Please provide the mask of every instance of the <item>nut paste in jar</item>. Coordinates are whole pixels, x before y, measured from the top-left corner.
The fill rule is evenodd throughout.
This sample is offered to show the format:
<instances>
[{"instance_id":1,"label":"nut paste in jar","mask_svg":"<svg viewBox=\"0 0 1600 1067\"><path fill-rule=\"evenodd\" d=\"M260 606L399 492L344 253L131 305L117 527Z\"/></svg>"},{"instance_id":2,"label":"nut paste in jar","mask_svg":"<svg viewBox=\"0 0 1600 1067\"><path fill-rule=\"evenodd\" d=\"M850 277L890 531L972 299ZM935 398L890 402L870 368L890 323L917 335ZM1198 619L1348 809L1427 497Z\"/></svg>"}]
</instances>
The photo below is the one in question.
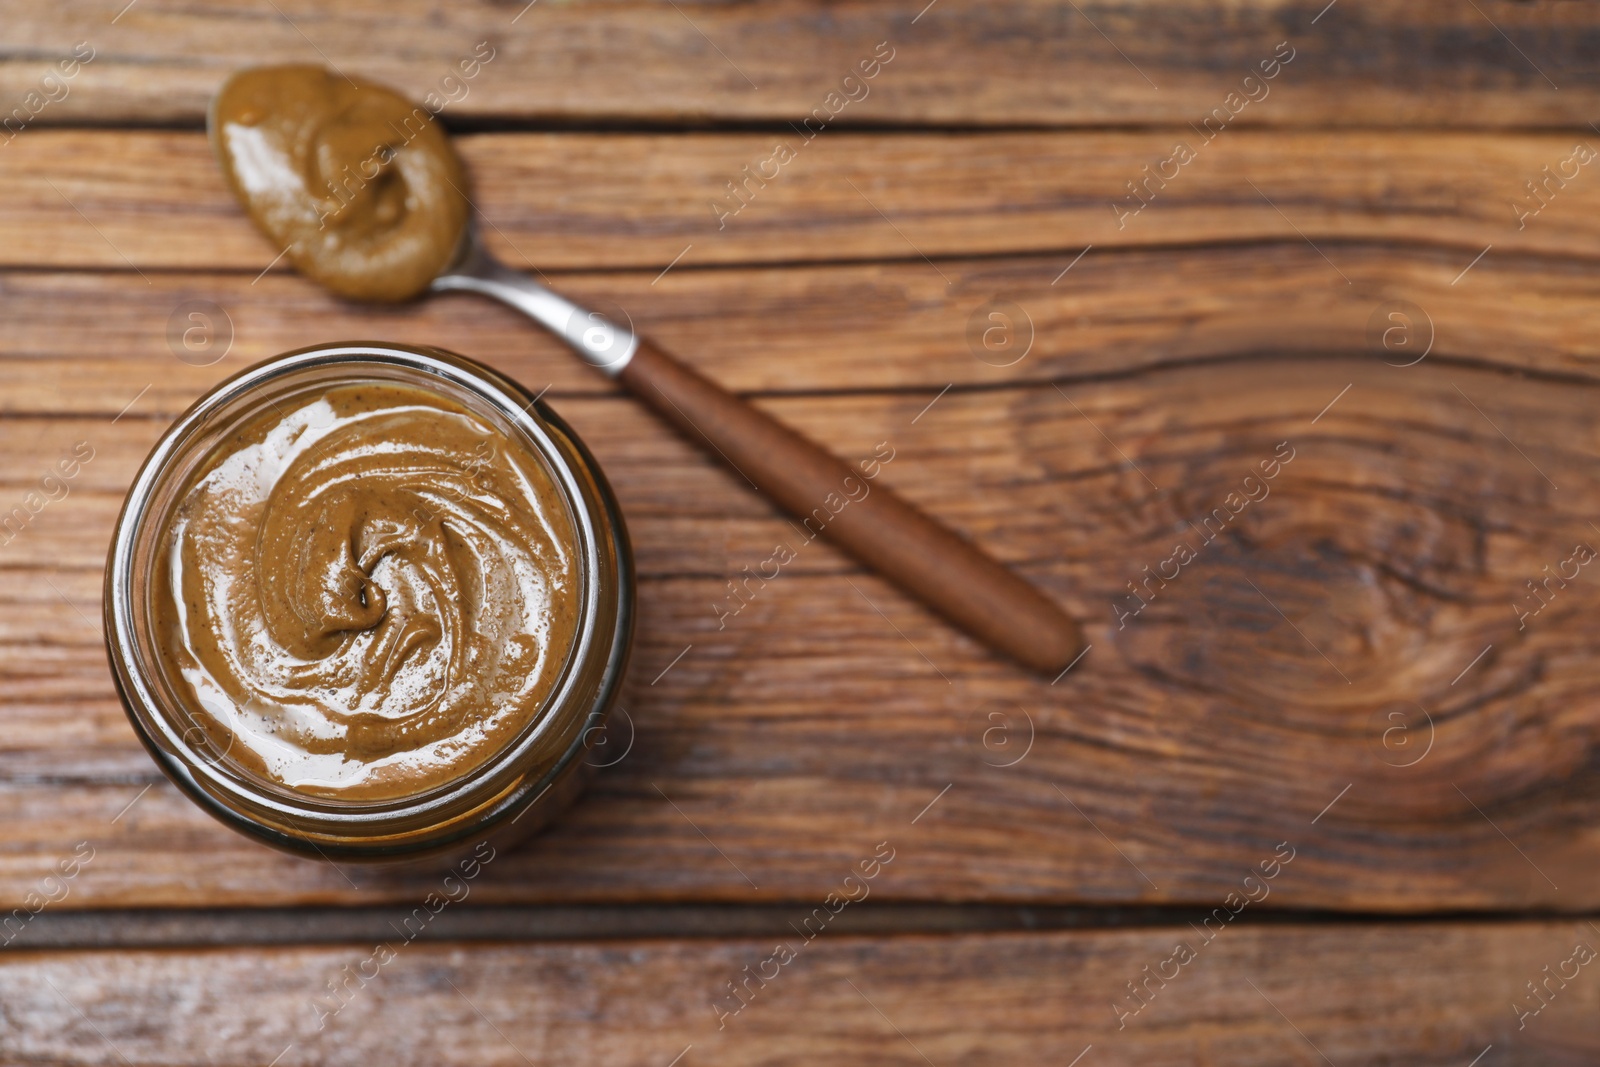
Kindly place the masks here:
<instances>
[{"instance_id":1,"label":"nut paste in jar","mask_svg":"<svg viewBox=\"0 0 1600 1067\"><path fill-rule=\"evenodd\" d=\"M444 395L408 385L367 381L287 399L232 433L196 470L168 522L155 563L151 608L161 660L202 711L195 719L230 761L282 787L317 796L366 801L417 795L469 775L540 716L575 642L581 593L571 516L538 456Z\"/></svg>"}]
</instances>

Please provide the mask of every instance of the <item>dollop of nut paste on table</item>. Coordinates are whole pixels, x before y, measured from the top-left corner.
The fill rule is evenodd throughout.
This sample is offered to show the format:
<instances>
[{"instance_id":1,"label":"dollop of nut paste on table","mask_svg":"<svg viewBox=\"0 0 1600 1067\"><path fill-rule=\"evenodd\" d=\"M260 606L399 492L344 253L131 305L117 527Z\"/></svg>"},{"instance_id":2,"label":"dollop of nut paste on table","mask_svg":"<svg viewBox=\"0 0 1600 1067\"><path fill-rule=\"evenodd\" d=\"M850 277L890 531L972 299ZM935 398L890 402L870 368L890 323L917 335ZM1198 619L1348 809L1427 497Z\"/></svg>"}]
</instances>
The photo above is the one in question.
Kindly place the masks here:
<instances>
[{"instance_id":1,"label":"dollop of nut paste on table","mask_svg":"<svg viewBox=\"0 0 1600 1067\"><path fill-rule=\"evenodd\" d=\"M532 448L501 432L442 395L410 387L376 383L343 386L277 404L226 440L200 466L167 524L155 585L154 616L163 659L215 753L265 779L308 794L366 801L415 795L470 773L499 752L542 713L576 639L579 599L575 533L563 497Z\"/></svg>"},{"instance_id":2,"label":"dollop of nut paste on table","mask_svg":"<svg viewBox=\"0 0 1600 1067\"><path fill-rule=\"evenodd\" d=\"M299 271L343 297L363 301L396 302L418 296L454 257L468 218L465 177L460 161L432 114L387 88L312 66L297 65L251 69L234 74L217 93L210 118L212 142L231 187L256 225L288 256Z\"/></svg>"}]
</instances>

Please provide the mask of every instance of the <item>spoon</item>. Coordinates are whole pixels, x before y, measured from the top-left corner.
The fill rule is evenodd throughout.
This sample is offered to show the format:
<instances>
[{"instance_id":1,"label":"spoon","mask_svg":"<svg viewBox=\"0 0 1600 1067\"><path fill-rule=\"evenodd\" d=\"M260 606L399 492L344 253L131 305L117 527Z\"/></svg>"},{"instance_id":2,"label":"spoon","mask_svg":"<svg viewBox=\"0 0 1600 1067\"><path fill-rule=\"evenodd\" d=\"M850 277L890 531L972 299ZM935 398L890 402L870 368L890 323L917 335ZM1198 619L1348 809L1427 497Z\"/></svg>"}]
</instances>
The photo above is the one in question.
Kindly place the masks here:
<instances>
[{"instance_id":1,"label":"spoon","mask_svg":"<svg viewBox=\"0 0 1600 1067\"><path fill-rule=\"evenodd\" d=\"M470 291L494 298L521 311L565 341L581 359L614 379L693 442L713 451L754 486L805 523L808 534L820 533L978 639L1038 671L1059 671L1084 648L1079 626L1036 589L957 534L804 437L710 381L627 328L581 306L492 258L469 224L456 257L431 283L432 292ZM835 513L828 502L845 504Z\"/></svg>"},{"instance_id":2,"label":"spoon","mask_svg":"<svg viewBox=\"0 0 1600 1067\"><path fill-rule=\"evenodd\" d=\"M291 65L238 71L219 89L208 111L208 135L230 184L262 231L291 251L300 270L345 298L381 302L405 300L424 292L471 291L505 302L564 339L580 358L620 383L689 439L719 456L752 485L802 521L808 538L825 537L990 646L1039 671L1055 671L1070 665L1085 647L1078 626L1050 600L978 548L873 480L877 472L854 468L683 364L625 326L578 305L492 258L480 242L464 191L465 172L447 136L430 114L389 89L314 66Z\"/></svg>"}]
</instances>

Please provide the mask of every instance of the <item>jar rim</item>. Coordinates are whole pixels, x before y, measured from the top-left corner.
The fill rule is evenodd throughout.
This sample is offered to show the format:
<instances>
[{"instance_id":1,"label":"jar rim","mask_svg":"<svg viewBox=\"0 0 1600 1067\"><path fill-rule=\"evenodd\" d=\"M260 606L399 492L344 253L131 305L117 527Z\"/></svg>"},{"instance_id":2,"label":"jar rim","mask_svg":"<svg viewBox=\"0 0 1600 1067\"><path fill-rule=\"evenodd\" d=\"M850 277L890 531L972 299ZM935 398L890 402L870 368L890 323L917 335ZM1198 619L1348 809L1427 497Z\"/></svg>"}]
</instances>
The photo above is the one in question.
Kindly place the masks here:
<instances>
[{"instance_id":1,"label":"jar rim","mask_svg":"<svg viewBox=\"0 0 1600 1067\"><path fill-rule=\"evenodd\" d=\"M396 827L418 827L474 813L465 832L480 832L485 823L518 816L554 785L602 723L619 687L632 634L632 568L619 508L591 456L561 420L521 386L488 367L444 349L382 342L355 341L311 346L279 355L233 374L196 400L161 436L133 480L115 528L107 563L105 604L106 644L118 690L137 733L171 780L228 823L282 846L301 836L313 839L373 839L393 836ZM498 751L464 774L416 794L378 800L348 800L275 789L255 775L225 768L191 741L170 698L154 680L160 669L140 640L140 615L147 610L153 577L139 574L140 538L146 523L165 519L150 513L155 496L170 485L174 468L188 447L204 440L210 422L230 407L247 402L252 391L330 368L349 368L353 378L443 383L481 404L515 430L543 462L567 508L575 540L581 606L573 644L542 710ZM572 734L554 761L548 760L548 729ZM601 653L607 658L598 685L585 668ZM573 700L589 702L582 716L570 713ZM614 572L617 589L604 588ZM607 634L607 616L616 618Z\"/></svg>"}]
</instances>

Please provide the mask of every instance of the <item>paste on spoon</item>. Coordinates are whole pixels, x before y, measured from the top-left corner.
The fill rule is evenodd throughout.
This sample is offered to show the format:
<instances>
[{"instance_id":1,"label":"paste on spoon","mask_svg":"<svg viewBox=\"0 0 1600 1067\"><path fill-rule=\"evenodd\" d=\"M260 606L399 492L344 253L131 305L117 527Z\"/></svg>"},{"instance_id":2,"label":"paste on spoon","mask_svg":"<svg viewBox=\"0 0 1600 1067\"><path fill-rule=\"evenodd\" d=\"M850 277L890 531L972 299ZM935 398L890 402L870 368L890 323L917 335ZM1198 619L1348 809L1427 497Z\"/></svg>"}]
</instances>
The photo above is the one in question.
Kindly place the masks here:
<instances>
[{"instance_id":1,"label":"paste on spoon","mask_svg":"<svg viewBox=\"0 0 1600 1067\"><path fill-rule=\"evenodd\" d=\"M210 119L212 141L229 184L253 221L291 260L298 271L347 299L393 303L418 296L454 257L468 218L465 177L460 161L431 113L385 87L309 65L249 69L233 75L216 94Z\"/></svg>"}]
</instances>

